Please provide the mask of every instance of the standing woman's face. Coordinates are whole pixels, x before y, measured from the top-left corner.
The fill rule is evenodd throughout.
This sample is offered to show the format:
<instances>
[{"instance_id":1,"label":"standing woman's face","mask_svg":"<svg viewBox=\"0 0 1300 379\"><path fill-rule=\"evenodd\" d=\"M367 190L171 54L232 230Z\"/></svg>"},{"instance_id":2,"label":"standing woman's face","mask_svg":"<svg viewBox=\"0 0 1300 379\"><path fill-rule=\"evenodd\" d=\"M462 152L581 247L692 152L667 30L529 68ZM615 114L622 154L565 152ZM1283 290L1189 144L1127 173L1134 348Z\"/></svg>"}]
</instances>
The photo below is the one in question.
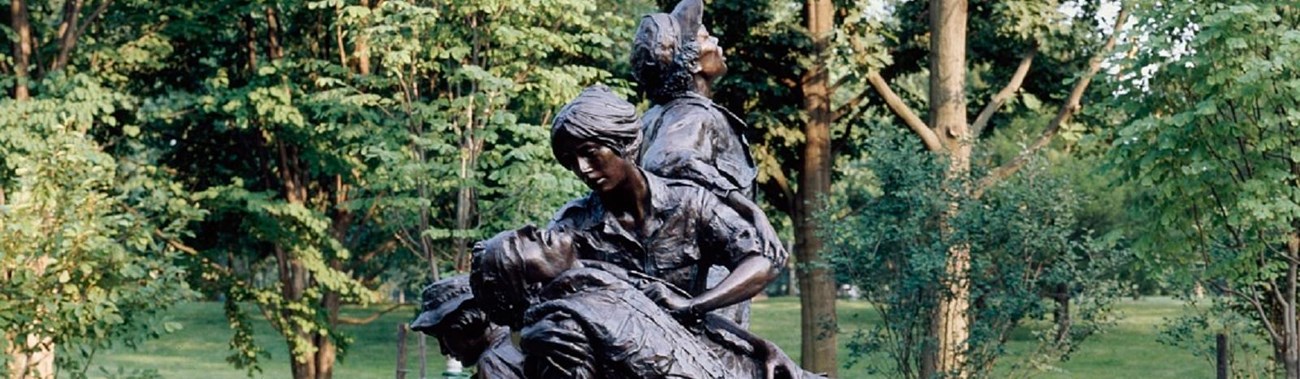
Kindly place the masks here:
<instances>
[{"instance_id":1,"label":"standing woman's face","mask_svg":"<svg viewBox=\"0 0 1300 379\"><path fill-rule=\"evenodd\" d=\"M696 74L711 82L727 73L726 59L723 50L718 44L718 39L710 35L708 31L705 27L701 26L697 33L697 41L700 47L699 58L699 70Z\"/></svg>"},{"instance_id":2,"label":"standing woman's face","mask_svg":"<svg viewBox=\"0 0 1300 379\"><path fill-rule=\"evenodd\" d=\"M593 142L585 142L578 145L574 154L575 163L573 169L589 188L597 192L607 192L615 189L631 176L631 168L619 154L606 146Z\"/></svg>"}]
</instances>

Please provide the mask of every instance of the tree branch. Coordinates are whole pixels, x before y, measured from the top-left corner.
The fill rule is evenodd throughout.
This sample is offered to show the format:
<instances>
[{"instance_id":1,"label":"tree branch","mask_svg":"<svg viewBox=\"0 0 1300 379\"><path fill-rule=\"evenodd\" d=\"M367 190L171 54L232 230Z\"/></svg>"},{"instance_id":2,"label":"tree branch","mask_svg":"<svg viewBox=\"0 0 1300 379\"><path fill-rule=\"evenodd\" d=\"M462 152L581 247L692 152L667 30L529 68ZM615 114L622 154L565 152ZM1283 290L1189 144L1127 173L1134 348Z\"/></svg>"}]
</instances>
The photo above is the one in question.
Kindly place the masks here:
<instances>
[{"instance_id":1,"label":"tree branch","mask_svg":"<svg viewBox=\"0 0 1300 379\"><path fill-rule=\"evenodd\" d=\"M1118 14L1111 34L1102 48L1090 61L1087 71L1074 86L1069 96L1056 115L1038 139L1010 161L995 169L978 182L975 192L977 198L991 186L1013 174L1025 165L1031 157L1043 148L1047 146L1058 133L1062 124L1066 123L1081 107L1080 102L1089 85L1091 80L1099 70L1102 62L1113 49L1125 23L1128 16L1128 9L1122 8Z\"/></svg>"},{"instance_id":2,"label":"tree branch","mask_svg":"<svg viewBox=\"0 0 1300 379\"><path fill-rule=\"evenodd\" d=\"M204 257L194 248L184 244L176 239L165 236L160 230L155 229L154 234L165 241L170 246L197 258L209 268L215 271L228 276L233 275L232 271L227 267L223 266Z\"/></svg>"},{"instance_id":3,"label":"tree branch","mask_svg":"<svg viewBox=\"0 0 1300 379\"><path fill-rule=\"evenodd\" d=\"M226 275L233 275L229 268L212 261L205 257L196 249L181 242L175 238L169 236L157 227L153 227L152 234L165 241L171 247L195 257L212 269ZM122 204L123 209L135 217L145 218L137 209L127 204Z\"/></svg>"},{"instance_id":4,"label":"tree branch","mask_svg":"<svg viewBox=\"0 0 1300 379\"><path fill-rule=\"evenodd\" d=\"M1037 46L1034 46L1022 59L1017 69L1005 87L991 98L990 102L985 106L971 126L971 135L977 139L981 134L994 113L996 113L1005 102L1020 89L1032 63L1037 53Z\"/></svg>"},{"instance_id":5,"label":"tree branch","mask_svg":"<svg viewBox=\"0 0 1300 379\"><path fill-rule=\"evenodd\" d=\"M1258 314L1259 318L1269 334L1275 340L1280 340L1282 337L1278 332L1275 325L1271 321L1268 313L1264 308L1257 297L1253 294L1249 295L1236 291L1225 285L1215 282L1215 286L1225 293L1246 300L1254 307Z\"/></svg>"},{"instance_id":6,"label":"tree branch","mask_svg":"<svg viewBox=\"0 0 1300 379\"><path fill-rule=\"evenodd\" d=\"M338 323L344 325L363 325L374 321L383 315L402 307L405 304L393 304L381 311L375 312L370 315L363 318L357 318L342 316L338 316Z\"/></svg>"},{"instance_id":7,"label":"tree branch","mask_svg":"<svg viewBox=\"0 0 1300 379\"><path fill-rule=\"evenodd\" d=\"M781 202L777 204L784 204L783 209L785 211L789 214L794 211L793 199L795 199L795 193L789 183L789 179L785 175L783 170L775 170L772 174L773 182L786 200L785 202Z\"/></svg>"},{"instance_id":8,"label":"tree branch","mask_svg":"<svg viewBox=\"0 0 1300 379\"><path fill-rule=\"evenodd\" d=\"M91 23L98 19L107 9L114 0L105 0L97 7L95 11L80 24L77 26L75 38L79 38L84 31L89 27Z\"/></svg>"},{"instance_id":9,"label":"tree branch","mask_svg":"<svg viewBox=\"0 0 1300 379\"><path fill-rule=\"evenodd\" d=\"M828 87L830 93L834 93L837 90L843 85L849 82L853 75L845 75L837 80L832 84Z\"/></svg>"},{"instance_id":10,"label":"tree branch","mask_svg":"<svg viewBox=\"0 0 1300 379\"><path fill-rule=\"evenodd\" d=\"M265 8L267 23L267 31L268 53L271 61L277 61L284 57L283 48L281 44L281 26L276 5L272 5Z\"/></svg>"},{"instance_id":11,"label":"tree branch","mask_svg":"<svg viewBox=\"0 0 1300 379\"><path fill-rule=\"evenodd\" d=\"M83 0L65 0L63 6L61 20L56 34L59 41L60 50L60 58L64 57L64 52L76 29L81 10L84 4ZM59 65L57 59L51 66L52 70Z\"/></svg>"},{"instance_id":12,"label":"tree branch","mask_svg":"<svg viewBox=\"0 0 1300 379\"><path fill-rule=\"evenodd\" d=\"M60 43L59 54L56 58L55 62L51 65L51 71L56 71L65 68L70 59L70 55L80 37L89 26L106 11L112 2L112 0L104 0L83 22L77 23L83 5L81 0L76 0L72 5L64 10L72 12L64 16L64 25L60 25L60 35L61 39Z\"/></svg>"},{"instance_id":13,"label":"tree branch","mask_svg":"<svg viewBox=\"0 0 1300 379\"><path fill-rule=\"evenodd\" d=\"M883 77L877 72L872 72L867 75L869 83L885 101L888 106L896 115L900 117L909 128L920 138L927 149L933 152L943 152L944 148L936 133L927 126L903 101L896 93L891 90Z\"/></svg>"},{"instance_id":14,"label":"tree branch","mask_svg":"<svg viewBox=\"0 0 1300 379\"><path fill-rule=\"evenodd\" d=\"M780 162L765 149L754 149L755 157L757 161L761 158L762 162L772 162L777 168L768 172L771 179L764 183L765 191L769 193L769 203L775 206L778 211L793 216L795 194L784 171L780 168ZM759 169L762 170L762 166L760 162Z\"/></svg>"},{"instance_id":15,"label":"tree branch","mask_svg":"<svg viewBox=\"0 0 1300 379\"><path fill-rule=\"evenodd\" d=\"M833 111L832 119L832 123L838 122L842 117L846 116L850 112L856 110L860 104L864 101L872 89L864 89L861 93L856 96L837 109Z\"/></svg>"},{"instance_id":16,"label":"tree branch","mask_svg":"<svg viewBox=\"0 0 1300 379\"><path fill-rule=\"evenodd\" d=\"M398 242L414 255L423 260L429 260L429 258L421 254L423 250L417 248L414 244L413 240L405 229L400 229L392 234Z\"/></svg>"},{"instance_id":17,"label":"tree branch","mask_svg":"<svg viewBox=\"0 0 1300 379\"><path fill-rule=\"evenodd\" d=\"M364 263L369 261L379 254L391 252L397 249L398 243L397 239L390 239L371 250L358 256L357 262Z\"/></svg>"},{"instance_id":18,"label":"tree branch","mask_svg":"<svg viewBox=\"0 0 1300 379\"><path fill-rule=\"evenodd\" d=\"M342 26L342 22L336 20L335 25L335 41L338 51L337 50L340 66L349 69L351 68L348 63L346 45L344 39L344 32ZM336 12L340 14L342 13L341 7ZM365 69L369 69L367 61Z\"/></svg>"},{"instance_id":19,"label":"tree branch","mask_svg":"<svg viewBox=\"0 0 1300 379\"><path fill-rule=\"evenodd\" d=\"M255 24L252 14L245 14L240 19L239 23L240 27L245 33L244 46L245 53L247 54L247 68L250 73L256 72L258 62L258 57Z\"/></svg>"}]
</instances>

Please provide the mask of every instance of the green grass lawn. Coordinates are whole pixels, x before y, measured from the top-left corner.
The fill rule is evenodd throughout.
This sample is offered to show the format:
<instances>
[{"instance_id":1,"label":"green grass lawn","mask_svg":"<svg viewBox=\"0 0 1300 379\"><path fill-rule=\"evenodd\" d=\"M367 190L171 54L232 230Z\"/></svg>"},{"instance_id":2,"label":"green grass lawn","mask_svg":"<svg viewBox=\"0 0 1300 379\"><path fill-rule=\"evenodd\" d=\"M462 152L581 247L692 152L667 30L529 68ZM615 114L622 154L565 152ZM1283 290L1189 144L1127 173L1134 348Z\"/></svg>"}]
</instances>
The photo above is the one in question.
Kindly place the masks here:
<instances>
[{"instance_id":1,"label":"green grass lawn","mask_svg":"<svg viewBox=\"0 0 1300 379\"><path fill-rule=\"evenodd\" d=\"M1214 378L1214 368L1207 361L1199 359L1184 351L1157 343L1155 339L1157 327L1162 323L1164 318L1176 316L1183 312L1182 303L1165 298L1148 298L1138 301L1124 300L1117 307L1124 317L1115 327L1086 341L1070 360L1056 363L1051 370L1017 371L1016 377L1050 378ZM755 303L752 330L775 342L797 361L799 356L799 303L797 298L774 298ZM848 350L844 346L854 331L864 328L879 320L866 302L839 301L837 306L841 332L840 336L839 363L847 362ZM1010 354L1000 359L996 377L1009 377L1005 372L1008 365L1022 360L1022 355L1037 343L1029 333L1015 333L1007 347ZM840 378L894 377L889 375L868 375L863 366L841 369Z\"/></svg>"},{"instance_id":2,"label":"green grass lawn","mask_svg":"<svg viewBox=\"0 0 1300 379\"><path fill-rule=\"evenodd\" d=\"M145 343L136 350L122 348L100 353L95 358L94 365L103 366L111 372L116 372L119 366L129 371L137 369L155 369L164 378L247 378L246 373L233 367L224 360L230 353L228 345L231 334L220 303L210 302L178 304L169 311L169 319L183 324L183 330ZM395 376L398 326L411 320L414 314L413 305L395 310L366 325L344 327L344 333L354 339L336 368L336 378L391 378ZM254 376L261 378L291 378L288 361L289 357L286 342L253 310L256 342L270 353L270 357L261 361L262 371ZM429 338L427 342L429 373L441 373L444 367L435 339ZM418 378L418 333L408 333L409 366L413 373L407 378ZM348 316L363 317L371 313L366 309L348 307L343 311ZM93 378L97 370L93 367L89 372Z\"/></svg>"},{"instance_id":3,"label":"green grass lawn","mask_svg":"<svg viewBox=\"0 0 1300 379\"><path fill-rule=\"evenodd\" d=\"M1212 378L1214 370L1209 363L1178 349L1158 344L1155 340L1156 328L1164 318L1180 314L1183 310L1179 302L1161 298L1122 302L1118 308L1124 315L1116 327L1087 341L1069 361L1059 363L1051 371L1035 371L1020 375L1036 378ZM170 319L184 324L183 330L146 343L137 350L123 348L99 353L93 363L115 373L120 366L127 370L154 369L165 378L245 378L246 374L223 361L229 353L227 345L230 335L219 303L185 303L171 308ZM410 320L415 311L408 307L390 313L367 325L345 327L344 332L355 338L336 372L336 378L391 378L395 375L398 325ZM774 341L797 360L799 355L799 303L797 298L771 298L754 302L752 330ZM272 354L262 362L263 371L255 377L289 378L288 353L283 340L263 321L257 317L256 340ZM854 331L877 321L866 303L840 301L839 308L842 345ZM1015 361L1034 342L1028 333L1018 333L1008 347L1011 355L1002 359L1005 364ZM445 367L435 340L430 337L427 342L429 377L437 377ZM408 336L408 378L418 378L419 358L417 332ZM870 378L861 366L840 370L841 378ZM344 312L354 316L365 316L367 309L349 308ZM847 349L840 348L840 362L846 361ZM102 377L93 367L90 377Z\"/></svg>"}]
</instances>

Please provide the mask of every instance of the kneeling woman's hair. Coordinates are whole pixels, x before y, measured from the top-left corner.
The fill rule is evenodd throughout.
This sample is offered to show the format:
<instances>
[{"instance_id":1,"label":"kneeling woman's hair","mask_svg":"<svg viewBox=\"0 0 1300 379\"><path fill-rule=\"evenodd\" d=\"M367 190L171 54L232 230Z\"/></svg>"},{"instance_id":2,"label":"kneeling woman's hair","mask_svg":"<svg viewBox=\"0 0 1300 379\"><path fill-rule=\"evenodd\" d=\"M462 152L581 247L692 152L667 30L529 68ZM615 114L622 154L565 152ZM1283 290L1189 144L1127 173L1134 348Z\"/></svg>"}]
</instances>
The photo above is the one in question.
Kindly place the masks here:
<instances>
[{"instance_id":1,"label":"kneeling woman's hair","mask_svg":"<svg viewBox=\"0 0 1300 379\"><path fill-rule=\"evenodd\" d=\"M561 165L571 170L574 168L576 147L584 142L595 142L613 150L621 156L629 159L640 150L641 136L641 126L636 114L636 107L612 92L608 87L599 84L587 88L577 97L563 107L555 116L552 126L552 152Z\"/></svg>"},{"instance_id":2,"label":"kneeling woman's hair","mask_svg":"<svg viewBox=\"0 0 1300 379\"><path fill-rule=\"evenodd\" d=\"M513 249L503 243L507 236L517 232L510 229L487 240L476 243L473 250L472 270L470 276L471 287L475 298L485 300L477 302L491 321L499 325L505 325L515 329L521 326L524 313L536 299L541 287L541 283L528 283L525 274L526 261L518 250Z\"/></svg>"}]
</instances>

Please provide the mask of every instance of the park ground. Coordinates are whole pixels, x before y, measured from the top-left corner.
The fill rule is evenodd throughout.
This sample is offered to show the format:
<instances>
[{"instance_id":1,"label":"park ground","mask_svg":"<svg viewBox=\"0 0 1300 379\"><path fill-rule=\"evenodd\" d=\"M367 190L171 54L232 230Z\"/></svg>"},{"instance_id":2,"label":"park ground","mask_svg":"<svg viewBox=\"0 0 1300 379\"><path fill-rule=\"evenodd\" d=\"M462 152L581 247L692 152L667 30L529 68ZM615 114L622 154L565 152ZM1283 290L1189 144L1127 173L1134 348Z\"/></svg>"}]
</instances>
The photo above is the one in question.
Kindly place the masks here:
<instances>
[{"instance_id":1,"label":"park ground","mask_svg":"<svg viewBox=\"0 0 1300 379\"><path fill-rule=\"evenodd\" d=\"M1168 298L1149 297L1139 300L1125 300L1117 307L1122 316L1111 329L1086 341L1068 361L1016 375L1033 378L1213 378L1214 368L1208 361L1194 356L1185 350L1160 344L1156 340L1157 330L1164 320L1187 312L1182 303ZM182 323L182 330L145 343L137 349L121 348L98 353L88 375L93 378L109 377L99 367L112 373L154 369L162 378L246 378L246 374L225 362L230 334L219 303L197 302L181 304L169 311L169 320ZM344 332L353 338L345 357L337 367L335 378L394 378L396 371L398 328L415 314L412 307L404 307L383 316L367 325L344 327ZM756 300L753 309L753 330L778 344L797 360L799 353L799 301L794 296ZM253 377L290 378L286 345L263 320L257 319L255 339L271 353L262 362L262 371ZM842 333L839 342L845 345L853 332L878 321L865 302L841 301L838 308ZM1008 346L1009 355L1002 359L1005 365L1023 360L1024 351L1036 343L1030 333L1016 333ZM428 378L438 378L445 367L434 339L428 338L426 343L428 354ZM419 339L414 332L407 339L409 378L419 378ZM887 377L869 374L860 366L840 370L840 378ZM345 311L356 316L368 315L369 309L351 307ZM847 362L848 349L841 347L840 362Z\"/></svg>"}]
</instances>

